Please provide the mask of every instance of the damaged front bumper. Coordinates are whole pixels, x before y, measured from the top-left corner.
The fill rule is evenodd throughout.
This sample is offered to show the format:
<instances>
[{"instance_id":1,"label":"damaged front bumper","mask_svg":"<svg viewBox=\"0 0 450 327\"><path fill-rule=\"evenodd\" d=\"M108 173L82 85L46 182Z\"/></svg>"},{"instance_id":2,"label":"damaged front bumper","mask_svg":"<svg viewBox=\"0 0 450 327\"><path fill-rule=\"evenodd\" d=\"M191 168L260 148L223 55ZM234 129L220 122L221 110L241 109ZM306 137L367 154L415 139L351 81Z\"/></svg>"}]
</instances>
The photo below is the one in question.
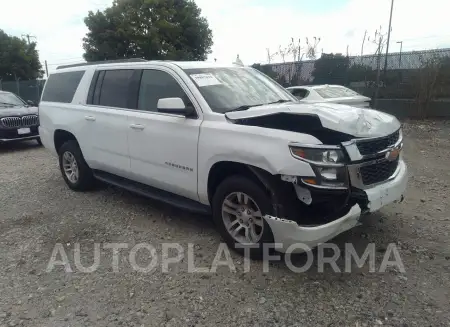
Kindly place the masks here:
<instances>
[{"instance_id":1,"label":"damaged front bumper","mask_svg":"<svg viewBox=\"0 0 450 327\"><path fill-rule=\"evenodd\" d=\"M402 200L406 187L408 176L407 167L403 160L400 160L398 168L394 177L382 184L364 190L368 200L367 207L363 213L359 204L355 204L344 216L325 224L317 226L301 226L296 222L267 215L264 217L271 229L273 234L275 243L281 244L281 248L275 248L281 252L304 252L306 247L311 249L360 224L362 215L367 212L373 212L392 202Z\"/></svg>"}]
</instances>

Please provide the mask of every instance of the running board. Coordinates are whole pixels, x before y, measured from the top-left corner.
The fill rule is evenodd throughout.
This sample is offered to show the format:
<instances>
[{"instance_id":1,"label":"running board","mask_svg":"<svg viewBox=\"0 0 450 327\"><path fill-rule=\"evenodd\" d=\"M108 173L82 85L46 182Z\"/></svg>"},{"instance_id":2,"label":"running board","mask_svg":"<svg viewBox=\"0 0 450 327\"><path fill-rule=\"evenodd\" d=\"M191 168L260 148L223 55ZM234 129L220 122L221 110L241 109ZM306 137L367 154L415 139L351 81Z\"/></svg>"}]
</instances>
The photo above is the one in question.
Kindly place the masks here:
<instances>
[{"instance_id":1,"label":"running board","mask_svg":"<svg viewBox=\"0 0 450 327\"><path fill-rule=\"evenodd\" d=\"M98 170L93 171L95 178L108 184L116 186L148 198L169 204L188 211L203 214L210 214L211 212L210 207L190 199L159 189L137 182L112 174Z\"/></svg>"}]
</instances>

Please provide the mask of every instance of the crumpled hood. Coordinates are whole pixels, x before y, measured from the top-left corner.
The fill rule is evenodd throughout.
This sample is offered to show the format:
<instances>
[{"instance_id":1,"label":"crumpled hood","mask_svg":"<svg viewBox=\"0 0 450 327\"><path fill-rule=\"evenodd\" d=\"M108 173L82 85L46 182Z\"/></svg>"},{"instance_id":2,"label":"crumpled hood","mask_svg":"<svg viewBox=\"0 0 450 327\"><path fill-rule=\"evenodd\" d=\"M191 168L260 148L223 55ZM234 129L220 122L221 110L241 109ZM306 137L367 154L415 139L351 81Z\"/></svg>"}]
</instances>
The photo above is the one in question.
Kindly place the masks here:
<instances>
[{"instance_id":1,"label":"crumpled hood","mask_svg":"<svg viewBox=\"0 0 450 327\"><path fill-rule=\"evenodd\" d=\"M1 117L12 116L19 116L31 114L38 114L38 107L1 107L0 105L0 119Z\"/></svg>"},{"instance_id":2,"label":"crumpled hood","mask_svg":"<svg viewBox=\"0 0 450 327\"><path fill-rule=\"evenodd\" d=\"M254 107L244 111L239 111L226 113L226 117L232 120L250 118L271 115L279 113L285 113L299 115L318 115L323 127L358 137L377 137L389 135L400 128L400 122L393 116L376 110L359 108L346 105L330 103L316 103L312 104L298 103L285 103L283 104L278 104Z\"/></svg>"}]
</instances>

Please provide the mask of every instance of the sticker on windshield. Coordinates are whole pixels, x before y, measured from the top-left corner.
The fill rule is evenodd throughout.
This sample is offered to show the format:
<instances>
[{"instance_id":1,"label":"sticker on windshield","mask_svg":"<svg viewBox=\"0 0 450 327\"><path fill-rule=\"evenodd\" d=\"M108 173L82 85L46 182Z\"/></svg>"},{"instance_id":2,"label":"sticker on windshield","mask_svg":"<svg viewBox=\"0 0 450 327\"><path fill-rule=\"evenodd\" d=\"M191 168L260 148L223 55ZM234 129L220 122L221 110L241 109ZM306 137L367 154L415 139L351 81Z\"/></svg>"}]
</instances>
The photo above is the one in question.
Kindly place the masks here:
<instances>
[{"instance_id":1,"label":"sticker on windshield","mask_svg":"<svg viewBox=\"0 0 450 327\"><path fill-rule=\"evenodd\" d=\"M209 86L222 84L215 76L209 73L203 73L201 74L191 74L190 76L195 82L199 87Z\"/></svg>"}]
</instances>

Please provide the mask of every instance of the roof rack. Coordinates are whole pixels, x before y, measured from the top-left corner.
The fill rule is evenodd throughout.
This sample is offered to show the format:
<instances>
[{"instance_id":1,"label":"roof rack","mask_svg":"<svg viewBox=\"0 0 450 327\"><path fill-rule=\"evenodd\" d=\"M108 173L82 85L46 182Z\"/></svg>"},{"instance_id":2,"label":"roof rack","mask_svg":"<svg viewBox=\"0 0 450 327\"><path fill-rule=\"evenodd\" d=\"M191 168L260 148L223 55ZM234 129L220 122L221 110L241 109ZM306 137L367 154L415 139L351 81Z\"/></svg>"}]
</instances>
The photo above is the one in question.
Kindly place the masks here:
<instances>
[{"instance_id":1,"label":"roof rack","mask_svg":"<svg viewBox=\"0 0 450 327\"><path fill-rule=\"evenodd\" d=\"M97 65L101 64L116 63L138 62L144 62L148 60L141 58L131 58L129 59L119 59L113 60L95 61L82 63L65 65L57 66L57 70L59 69L75 67L82 66Z\"/></svg>"}]
</instances>

